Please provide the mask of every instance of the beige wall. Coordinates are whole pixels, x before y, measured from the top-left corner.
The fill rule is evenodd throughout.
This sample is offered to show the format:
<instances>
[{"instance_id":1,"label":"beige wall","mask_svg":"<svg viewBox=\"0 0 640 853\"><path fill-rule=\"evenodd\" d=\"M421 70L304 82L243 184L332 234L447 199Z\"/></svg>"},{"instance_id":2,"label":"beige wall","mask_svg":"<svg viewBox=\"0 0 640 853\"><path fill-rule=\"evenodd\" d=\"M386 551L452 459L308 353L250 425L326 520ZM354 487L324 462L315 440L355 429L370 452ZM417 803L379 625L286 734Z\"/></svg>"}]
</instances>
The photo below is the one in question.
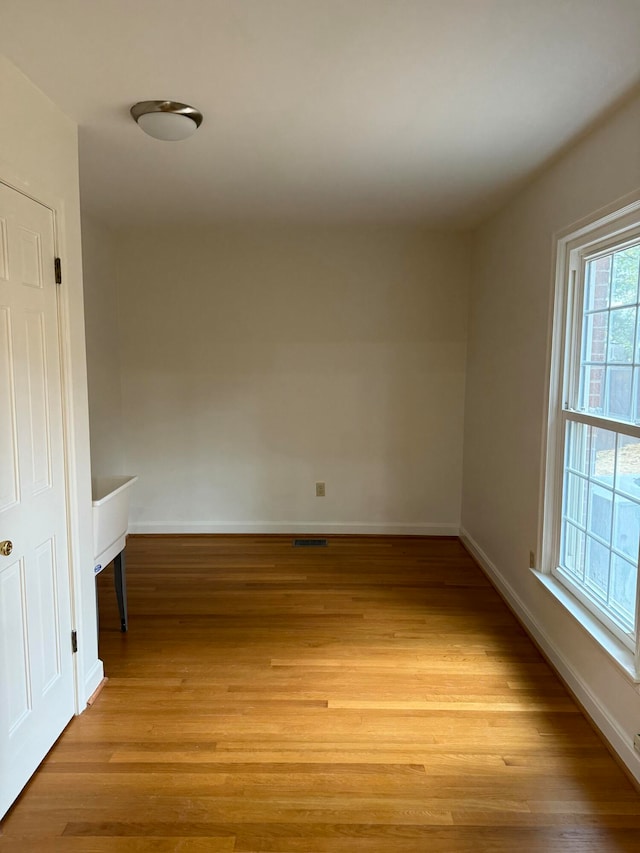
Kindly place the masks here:
<instances>
[{"instance_id":1,"label":"beige wall","mask_svg":"<svg viewBox=\"0 0 640 853\"><path fill-rule=\"evenodd\" d=\"M475 245L472 276L464 452L463 531L554 660L559 669L636 775L640 778L638 754L633 752L632 740L640 721L640 695L615 664L546 591L528 569L530 550L537 550L540 537L541 475L547 377L547 349L550 332L549 311L552 285L553 235L640 186L640 100L636 99L576 146L479 230Z\"/></svg>"},{"instance_id":2,"label":"beige wall","mask_svg":"<svg viewBox=\"0 0 640 853\"><path fill-rule=\"evenodd\" d=\"M340 228L295 228L284 229L192 229L126 232L118 237L119 295L123 396L129 469L141 476L133 497L132 531L277 530L456 532L459 524L468 266L468 247L465 238L404 229ZM314 496L315 480L326 481L326 498Z\"/></svg>"},{"instance_id":3,"label":"beige wall","mask_svg":"<svg viewBox=\"0 0 640 853\"><path fill-rule=\"evenodd\" d=\"M97 641L91 512L89 440L82 282L78 172L77 127L66 117L7 60L0 55L0 102L2 106L0 141L0 178L54 208L58 224L59 250L63 263L64 279L60 292L64 359L69 392L66 404L70 501L71 507L70 521L72 566L74 581L74 615L79 641L77 660L79 709L83 708L87 699L102 680L102 665L97 656Z\"/></svg>"},{"instance_id":4,"label":"beige wall","mask_svg":"<svg viewBox=\"0 0 640 853\"><path fill-rule=\"evenodd\" d=\"M82 214L82 244L88 387L91 443L91 465L93 476L100 477L125 473L125 456L123 440L121 380L121 371L118 332L116 252L114 237L106 226Z\"/></svg>"}]
</instances>

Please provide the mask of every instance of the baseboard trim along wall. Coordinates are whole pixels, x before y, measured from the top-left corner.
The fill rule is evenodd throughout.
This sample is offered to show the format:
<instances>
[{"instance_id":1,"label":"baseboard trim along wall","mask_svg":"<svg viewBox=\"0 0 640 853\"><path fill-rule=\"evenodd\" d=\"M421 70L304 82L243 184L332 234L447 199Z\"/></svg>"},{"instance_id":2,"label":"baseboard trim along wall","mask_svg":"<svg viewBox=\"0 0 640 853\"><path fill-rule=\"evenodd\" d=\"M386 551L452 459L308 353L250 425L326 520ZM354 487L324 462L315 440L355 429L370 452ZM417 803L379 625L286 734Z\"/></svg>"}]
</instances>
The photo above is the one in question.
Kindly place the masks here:
<instances>
[{"instance_id":1,"label":"baseboard trim along wall","mask_svg":"<svg viewBox=\"0 0 640 853\"><path fill-rule=\"evenodd\" d=\"M272 523L268 522L246 523L222 523L200 522L190 523L178 522L172 523L134 522L129 525L129 532L133 534L283 534L307 534L307 533L332 535L408 535L431 536L459 536L459 525L444 523L418 523L414 524L394 523L379 524L361 523L290 523L284 522Z\"/></svg>"},{"instance_id":2,"label":"baseboard trim along wall","mask_svg":"<svg viewBox=\"0 0 640 853\"><path fill-rule=\"evenodd\" d=\"M486 575L518 620L537 645L608 744L618 757L636 783L640 785L640 760L626 734L616 721L602 705L589 686L566 658L553 643L514 589L504 578L496 566L465 529L461 527L459 535L461 542Z\"/></svg>"}]
</instances>

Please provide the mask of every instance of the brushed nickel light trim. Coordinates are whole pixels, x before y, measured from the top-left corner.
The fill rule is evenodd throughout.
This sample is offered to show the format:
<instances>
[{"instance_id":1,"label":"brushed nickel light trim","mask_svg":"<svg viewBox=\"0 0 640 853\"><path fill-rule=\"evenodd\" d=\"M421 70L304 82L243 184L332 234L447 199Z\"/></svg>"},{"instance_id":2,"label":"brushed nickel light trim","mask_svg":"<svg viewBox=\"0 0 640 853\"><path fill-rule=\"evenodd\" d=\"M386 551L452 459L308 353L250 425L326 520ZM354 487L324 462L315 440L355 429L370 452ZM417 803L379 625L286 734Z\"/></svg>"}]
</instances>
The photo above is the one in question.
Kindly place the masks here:
<instances>
[{"instance_id":1,"label":"brushed nickel light trim","mask_svg":"<svg viewBox=\"0 0 640 853\"><path fill-rule=\"evenodd\" d=\"M190 105L169 100L151 100L136 103L129 110L134 119L144 131L155 138L167 141L174 141L185 138L193 134L203 122L203 113ZM167 123L168 133L164 133L155 121L152 128L145 124L144 116L164 115L173 117ZM176 125L173 116L184 120L183 126Z\"/></svg>"}]
</instances>

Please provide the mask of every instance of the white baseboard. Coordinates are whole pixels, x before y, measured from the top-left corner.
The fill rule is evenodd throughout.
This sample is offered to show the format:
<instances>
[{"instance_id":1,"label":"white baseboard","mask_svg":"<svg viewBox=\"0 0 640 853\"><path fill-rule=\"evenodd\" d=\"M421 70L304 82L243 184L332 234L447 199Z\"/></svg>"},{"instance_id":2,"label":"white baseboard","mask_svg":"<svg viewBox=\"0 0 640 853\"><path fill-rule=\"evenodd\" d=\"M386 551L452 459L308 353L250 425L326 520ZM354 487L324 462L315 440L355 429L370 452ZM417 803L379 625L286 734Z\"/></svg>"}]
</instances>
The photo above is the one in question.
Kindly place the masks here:
<instances>
[{"instance_id":1,"label":"white baseboard","mask_svg":"<svg viewBox=\"0 0 640 853\"><path fill-rule=\"evenodd\" d=\"M519 596L478 544L465 529L461 527L459 535L462 542L525 628L538 644L559 675L578 700L587 714L636 781L640 784L640 756L635 751L629 737L593 692L589 685L563 654L553 643Z\"/></svg>"},{"instance_id":2,"label":"white baseboard","mask_svg":"<svg viewBox=\"0 0 640 853\"><path fill-rule=\"evenodd\" d=\"M192 523L178 522L132 522L129 527L129 533L136 534L271 534L364 535L368 534L377 535L459 536L459 528L457 524L418 523L414 524L394 523L377 524L363 523L289 523L285 522L227 523L197 522Z\"/></svg>"}]
</instances>

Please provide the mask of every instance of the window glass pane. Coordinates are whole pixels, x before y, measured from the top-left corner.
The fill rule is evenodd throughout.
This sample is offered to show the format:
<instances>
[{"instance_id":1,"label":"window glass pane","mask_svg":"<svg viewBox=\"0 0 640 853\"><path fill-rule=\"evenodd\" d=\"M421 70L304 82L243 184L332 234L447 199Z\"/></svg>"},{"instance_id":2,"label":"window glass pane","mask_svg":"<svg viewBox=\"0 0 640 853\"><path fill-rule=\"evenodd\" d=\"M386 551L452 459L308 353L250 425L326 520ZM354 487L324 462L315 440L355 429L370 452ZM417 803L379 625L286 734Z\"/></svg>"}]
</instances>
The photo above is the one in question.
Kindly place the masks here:
<instances>
[{"instance_id":1,"label":"window glass pane","mask_svg":"<svg viewBox=\"0 0 640 853\"><path fill-rule=\"evenodd\" d=\"M638 299L638 277L640 257L640 246L634 246L618 252L613 257L613 271L611 291L611 305L634 304Z\"/></svg>"},{"instance_id":2,"label":"window glass pane","mask_svg":"<svg viewBox=\"0 0 640 853\"><path fill-rule=\"evenodd\" d=\"M561 563L576 579L582 582L584 578L585 544L585 534L573 525L567 522L565 526L563 540L563 555Z\"/></svg>"},{"instance_id":3,"label":"window glass pane","mask_svg":"<svg viewBox=\"0 0 640 853\"><path fill-rule=\"evenodd\" d=\"M638 552L640 540L640 504L616 493L614 501L614 519L613 546L635 564L638 558Z\"/></svg>"},{"instance_id":4,"label":"window glass pane","mask_svg":"<svg viewBox=\"0 0 640 853\"><path fill-rule=\"evenodd\" d=\"M585 528L587 517L587 480L572 473L568 473L567 476L565 513L567 518L575 522Z\"/></svg>"},{"instance_id":5,"label":"window glass pane","mask_svg":"<svg viewBox=\"0 0 640 853\"><path fill-rule=\"evenodd\" d=\"M627 363L632 363L634 356L634 346L636 331L636 308L622 308L610 312L608 346L608 354L607 358L608 362Z\"/></svg>"},{"instance_id":6,"label":"window glass pane","mask_svg":"<svg viewBox=\"0 0 640 853\"><path fill-rule=\"evenodd\" d=\"M600 598L606 602L608 593L609 569L609 549L592 538L587 536L587 544L585 574L586 586Z\"/></svg>"},{"instance_id":7,"label":"window glass pane","mask_svg":"<svg viewBox=\"0 0 640 853\"><path fill-rule=\"evenodd\" d=\"M572 422L568 424L568 446L567 459L568 467L578 472L587 475L590 471L590 466L591 428L583 424Z\"/></svg>"},{"instance_id":8,"label":"window glass pane","mask_svg":"<svg viewBox=\"0 0 640 853\"><path fill-rule=\"evenodd\" d=\"M618 442L616 472L616 490L624 492L640 501L640 440L629 436L619 435Z\"/></svg>"},{"instance_id":9,"label":"window glass pane","mask_svg":"<svg viewBox=\"0 0 640 853\"><path fill-rule=\"evenodd\" d=\"M615 465L616 434L612 431L599 428L591 428L590 461L590 476L594 479L609 486L613 485Z\"/></svg>"},{"instance_id":10,"label":"window glass pane","mask_svg":"<svg viewBox=\"0 0 640 853\"><path fill-rule=\"evenodd\" d=\"M589 484L589 509L588 532L604 540L609 546L611 535L611 526L613 497L613 493L606 489L593 483Z\"/></svg>"},{"instance_id":11,"label":"window glass pane","mask_svg":"<svg viewBox=\"0 0 640 853\"><path fill-rule=\"evenodd\" d=\"M627 623L629 630L635 630L635 609L637 574L637 566L625 560L614 554L612 558L611 569L612 576L611 581L611 603L621 614Z\"/></svg>"},{"instance_id":12,"label":"window glass pane","mask_svg":"<svg viewBox=\"0 0 640 853\"><path fill-rule=\"evenodd\" d=\"M609 290L612 262L612 255L608 255L587 263L586 272L586 301L587 311L600 310L609 306Z\"/></svg>"},{"instance_id":13,"label":"window glass pane","mask_svg":"<svg viewBox=\"0 0 640 853\"><path fill-rule=\"evenodd\" d=\"M598 312L585 317L582 360L585 362L592 362L601 363L606 361L607 353L607 343L609 319L609 312Z\"/></svg>"},{"instance_id":14,"label":"window glass pane","mask_svg":"<svg viewBox=\"0 0 640 853\"><path fill-rule=\"evenodd\" d=\"M606 372L605 416L610 417L627 422L631 422L633 373L633 367L607 367Z\"/></svg>"},{"instance_id":15,"label":"window glass pane","mask_svg":"<svg viewBox=\"0 0 640 853\"><path fill-rule=\"evenodd\" d=\"M600 365L587 365L582 368L581 389L581 394L579 404L579 408L593 414L602 414L604 409L605 375L605 368Z\"/></svg>"}]
</instances>

